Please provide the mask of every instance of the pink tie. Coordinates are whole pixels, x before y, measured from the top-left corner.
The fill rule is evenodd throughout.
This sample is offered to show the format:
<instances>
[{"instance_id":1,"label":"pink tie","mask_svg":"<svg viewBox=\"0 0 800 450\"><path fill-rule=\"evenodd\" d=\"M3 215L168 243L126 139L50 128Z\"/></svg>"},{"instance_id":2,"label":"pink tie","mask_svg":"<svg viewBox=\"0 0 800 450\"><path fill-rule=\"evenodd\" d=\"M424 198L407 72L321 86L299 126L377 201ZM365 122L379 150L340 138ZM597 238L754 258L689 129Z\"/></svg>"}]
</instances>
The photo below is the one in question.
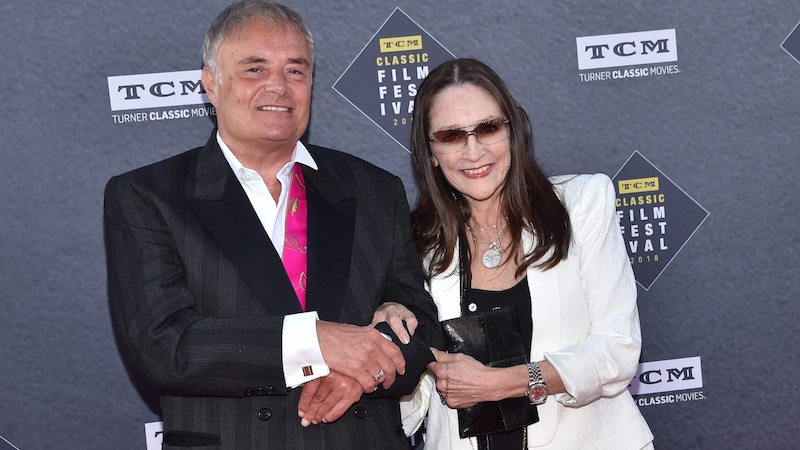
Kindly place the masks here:
<instances>
[{"instance_id":1,"label":"pink tie","mask_svg":"<svg viewBox=\"0 0 800 450\"><path fill-rule=\"evenodd\" d=\"M308 241L306 190L303 174L299 163L294 164L286 216L285 239L283 257L283 264L298 298L301 307L305 312L306 306L307 272L307 239Z\"/></svg>"}]
</instances>

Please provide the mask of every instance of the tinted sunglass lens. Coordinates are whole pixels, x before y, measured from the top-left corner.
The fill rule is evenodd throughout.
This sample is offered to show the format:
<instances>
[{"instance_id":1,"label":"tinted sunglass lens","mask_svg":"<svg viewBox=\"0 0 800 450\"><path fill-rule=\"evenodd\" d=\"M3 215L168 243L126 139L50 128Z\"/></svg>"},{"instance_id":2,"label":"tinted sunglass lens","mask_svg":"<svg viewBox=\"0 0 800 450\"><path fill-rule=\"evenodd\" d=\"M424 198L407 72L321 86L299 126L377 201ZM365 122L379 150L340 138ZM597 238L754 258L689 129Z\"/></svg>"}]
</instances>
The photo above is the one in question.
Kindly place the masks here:
<instances>
[{"instance_id":1,"label":"tinted sunglass lens","mask_svg":"<svg viewBox=\"0 0 800 450\"><path fill-rule=\"evenodd\" d=\"M497 123L493 122L486 122L488 123L483 123L477 126L474 131L477 137L487 137L491 136L499 131L499 127Z\"/></svg>"},{"instance_id":2,"label":"tinted sunglass lens","mask_svg":"<svg viewBox=\"0 0 800 450\"><path fill-rule=\"evenodd\" d=\"M444 130L433 133L434 139L442 143L453 144L463 141L466 133L462 130Z\"/></svg>"}]
</instances>

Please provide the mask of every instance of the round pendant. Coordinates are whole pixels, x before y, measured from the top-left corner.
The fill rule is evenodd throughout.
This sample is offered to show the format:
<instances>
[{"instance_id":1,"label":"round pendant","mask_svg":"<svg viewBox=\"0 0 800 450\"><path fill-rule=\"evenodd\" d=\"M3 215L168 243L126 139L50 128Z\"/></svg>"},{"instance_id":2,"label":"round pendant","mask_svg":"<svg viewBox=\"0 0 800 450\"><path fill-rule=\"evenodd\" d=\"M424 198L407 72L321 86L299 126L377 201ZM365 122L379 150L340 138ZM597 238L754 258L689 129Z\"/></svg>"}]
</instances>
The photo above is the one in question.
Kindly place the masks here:
<instances>
[{"instance_id":1,"label":"round pendant","mask_svg":"<svg viewBox=\"0 0 800 450\"><path fill-rule=\"evenodd\" d=\"M485 267L490 269L495 268L499 266L502 258L501 252L494 248L491 248L484 252L482 259L482 262Z\"/></svg>"}]
</instances>

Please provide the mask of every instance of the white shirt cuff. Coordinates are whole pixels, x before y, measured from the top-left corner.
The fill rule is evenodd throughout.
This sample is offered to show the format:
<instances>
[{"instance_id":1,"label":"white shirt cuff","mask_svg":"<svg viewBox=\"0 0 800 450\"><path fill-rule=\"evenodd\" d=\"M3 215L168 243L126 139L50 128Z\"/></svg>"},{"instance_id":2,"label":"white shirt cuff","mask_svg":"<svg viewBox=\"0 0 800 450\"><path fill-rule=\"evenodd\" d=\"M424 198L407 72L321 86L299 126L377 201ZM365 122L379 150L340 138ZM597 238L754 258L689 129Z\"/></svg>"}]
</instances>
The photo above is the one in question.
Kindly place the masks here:
<instances>
[{"instance_id":1,"label":"white shirt cuff","mask_svg":"<svg viewBox=\"0 0 800 450\"><path fill-rule=\"evenodd\" d=\"M323 358L317 337L316 322L319 318L316 311L307 312L288 315L284 317L282 336L282 350L284 377L288 388L294 388L314 379L326 376L331 372Z\"/></svg>"}]
</instances>

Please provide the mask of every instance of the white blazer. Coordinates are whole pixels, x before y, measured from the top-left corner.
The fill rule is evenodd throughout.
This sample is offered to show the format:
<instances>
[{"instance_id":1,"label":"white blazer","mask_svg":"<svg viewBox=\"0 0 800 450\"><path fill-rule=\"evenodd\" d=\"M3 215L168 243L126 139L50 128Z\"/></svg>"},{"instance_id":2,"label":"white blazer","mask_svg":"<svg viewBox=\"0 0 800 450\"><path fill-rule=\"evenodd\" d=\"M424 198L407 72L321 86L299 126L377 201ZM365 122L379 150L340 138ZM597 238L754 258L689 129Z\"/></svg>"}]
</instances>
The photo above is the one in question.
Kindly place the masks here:
<instances>
[{"instance_id":1,"label":"white blazer","mask_svg":"<svg viewBox=\"0 0 800 450\"><path fill-rule=\"evenodd\" d=\"M529 267L527 274L531 294L533 333L530 358L532 362L546 359L552 363L562 379L567 393L552 395L538 409L540 420L527 429L528 448L579 449L640 449L649 445L654 437L627 389L636 371L640 355L641 337L637 306L637 287L621 233L615 206L615 192L611 180L604 174L558 176L551 179L569 213L573 231L573 237L568 257L552 269L545 271ZM414 393L401 400L404 429L409 436L418 429L427 413L426 449L472 449L469 439L459 439L456 410L443 405L435 392L434 377L426 371ZM458 263L456 259L447 271L431 280L429 290L438 308L439 321L460 316ZM526 248L531 248L534 238L526 233L522 240Z\"/></svg>"}]
</instances>

